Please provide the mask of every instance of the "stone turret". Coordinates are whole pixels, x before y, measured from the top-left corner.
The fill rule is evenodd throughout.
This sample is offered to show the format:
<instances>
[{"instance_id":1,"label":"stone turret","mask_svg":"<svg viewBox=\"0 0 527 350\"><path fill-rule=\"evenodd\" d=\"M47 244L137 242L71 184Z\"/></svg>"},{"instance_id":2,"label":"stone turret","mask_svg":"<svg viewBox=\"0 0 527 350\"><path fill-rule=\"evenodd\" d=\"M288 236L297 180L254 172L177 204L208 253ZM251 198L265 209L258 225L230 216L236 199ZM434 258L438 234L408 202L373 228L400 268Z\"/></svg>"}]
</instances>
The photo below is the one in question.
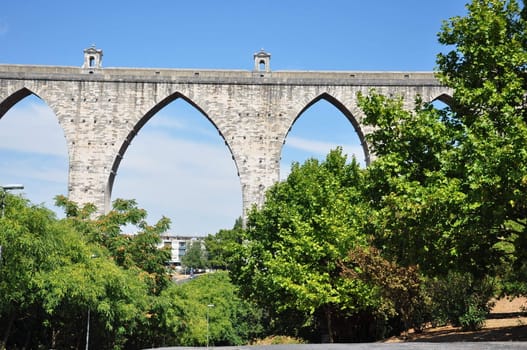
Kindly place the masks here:
<instances>
[{"instance_id":1,"label":"stone turret","mask_svg":"<svg viewBox=\"0 0 527 350\"><path fill-rule=\"evenodd\" d=\"M102 68L102 59L103 53L102 49L96 49L94 44L93 46L84 50L84 62L82 68L89 68L87 69L96 68Z\"/></svg>"},{"instance_id":2,"label":"stone turret","mask_svg":"<svg viewBox=\"0 0 527 350\"><path fill-rule=\"evenodd\" d=\"M271 56L270 53L265 52L262 48L261 50L253 55L255 64L254 67L254 71L266 72L270 72L271 71L270 66L270 60Z\"/></svg>"}]
</instances>

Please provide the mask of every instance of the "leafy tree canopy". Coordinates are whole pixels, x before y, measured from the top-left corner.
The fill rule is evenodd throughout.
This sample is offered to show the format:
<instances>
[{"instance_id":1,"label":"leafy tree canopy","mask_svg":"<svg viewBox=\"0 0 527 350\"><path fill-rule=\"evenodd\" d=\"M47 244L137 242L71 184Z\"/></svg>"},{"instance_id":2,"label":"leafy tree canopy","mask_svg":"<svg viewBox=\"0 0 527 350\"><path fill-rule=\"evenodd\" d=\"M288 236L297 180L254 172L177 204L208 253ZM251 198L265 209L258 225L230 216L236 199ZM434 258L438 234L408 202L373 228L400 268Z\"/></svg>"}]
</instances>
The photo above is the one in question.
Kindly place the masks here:
<instances>
[{"instance_id":1,"label":"leafy tree canopy","mask_svg":"<svg viewBox=\"0 0 527 350\"><path fill-rule=\"evenodd\" d=\"M183 346L205 346L208 338L210 345L240 345L245 344L251 339L259 335L262 330L260 310L249 302L242 300L238 295L238 288L232 284L226 272L218 272L200 276L182 285L173 285L163 292L156 305L162 318L162 322L169 330L173 337L173 344Z\"/></svg>"},{"instance_id":2,"label":"leafy tree canopy","mask_svg":"<svg viewBox=\"0 0 527 350\"><path fill-rule=\"evenodd\" d=\"M348 164L340 148L330 152L325 161L310 159L302 165L295 163L286 181L277 184L268 191L262 208L254 208L248 216L248 226L231 275L246 296L252 298L274 315L299 315L294 325L285 323L280 326L288 328L292 327L312 326L315 318L326 320L323 326L332 337L331 315L338 310L353 314L378 302L374 291L357 281L341 278L339 260L345 260L353 247L366 244L368 240L361 230L363 223L367 221L367 211L361 199L362 173L358 164L354 159Z\"/></svg>"},{"instance_id":3,"label":"leafy tree canopy","mask_svg":"<svg viewBox=\"0 0 527 350\"><path fill-rule=\"evenodd\" d=\"M205 239L205 245L207 253L207 260L208 266L212 268L227 269L231 267L233 259L239 246L242 242L243 233L242 220L241 218L237 219L233 228L229 230L222 229L214 235L208 235Z\"/></svg>"}]
</instances>

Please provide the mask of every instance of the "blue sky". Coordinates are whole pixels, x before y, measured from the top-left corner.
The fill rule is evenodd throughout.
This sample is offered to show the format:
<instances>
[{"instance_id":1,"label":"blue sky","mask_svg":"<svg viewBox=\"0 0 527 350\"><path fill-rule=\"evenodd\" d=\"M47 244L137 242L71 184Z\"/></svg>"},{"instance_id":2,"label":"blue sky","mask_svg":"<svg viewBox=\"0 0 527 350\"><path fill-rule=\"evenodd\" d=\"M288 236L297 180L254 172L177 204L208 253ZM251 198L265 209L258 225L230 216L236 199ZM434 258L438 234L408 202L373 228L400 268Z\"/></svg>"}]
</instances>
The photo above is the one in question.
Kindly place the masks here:
<instances>
[{"instance_id":1,"label":"blue sky","mask_svg":"<svg viewBox=\"0 0 527 350\"><path fill-rule=\"evenodd\" d=\"M93 44L104 50L103 67L160 67L164 68L253 69L253 53L263 48L271 54L271 70L423 71L434 70L436 53L446 50L438 44L436 36L443 20L465 13L464 0L425 1L421 0L279 0L257 1L242 0L144 1L53 1L5 1L0 12L0 64L24 64L82 66L83 50ZM184 102L178 100L158 112L140 132L128 149L115 180L113 198L133 198L149 212L149 221L153 222L164 215L172 219L172 233L203 235L230 227L241 214L241 192L235 166L223 141L204 116ZM67 194L67 152L64 137L52 110L36 97L28 97L13 107L0 121L0 184L24 183L24 195L32 201L51 207L55 194ZM364 158L352 126L338 110L321 100L305 112L293 126L282 152L281 177L285 177L292 160L301 162L310 157L323 158L330 148L340 145L360 160Z\"/></svg>"}]
</instances>

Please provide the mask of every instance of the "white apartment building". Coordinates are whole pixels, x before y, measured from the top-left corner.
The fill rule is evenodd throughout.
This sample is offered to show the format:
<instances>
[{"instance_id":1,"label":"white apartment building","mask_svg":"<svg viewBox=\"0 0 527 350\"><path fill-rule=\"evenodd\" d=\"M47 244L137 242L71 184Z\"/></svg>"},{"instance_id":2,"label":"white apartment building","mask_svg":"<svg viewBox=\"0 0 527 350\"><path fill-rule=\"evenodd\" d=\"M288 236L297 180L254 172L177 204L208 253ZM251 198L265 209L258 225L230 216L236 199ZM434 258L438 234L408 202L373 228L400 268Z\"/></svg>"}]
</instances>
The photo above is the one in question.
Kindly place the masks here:
<instances>
[{"instance_id":1,"label":"white apartment building","mask_svg":"<svg viewBox=\"0 0 527 350\"><path fill-rule=\"evenodd\" d=\"M160 236L161 241L158 245L159 248L169 248L171 252L170 262L168 262L170 266L175 267L181 266L181 259L185 254L186 250L190 247L191 243L195 241L201 241L203 245L203 237L182 236L166 233Z\"/></svg>"}]
</instances>

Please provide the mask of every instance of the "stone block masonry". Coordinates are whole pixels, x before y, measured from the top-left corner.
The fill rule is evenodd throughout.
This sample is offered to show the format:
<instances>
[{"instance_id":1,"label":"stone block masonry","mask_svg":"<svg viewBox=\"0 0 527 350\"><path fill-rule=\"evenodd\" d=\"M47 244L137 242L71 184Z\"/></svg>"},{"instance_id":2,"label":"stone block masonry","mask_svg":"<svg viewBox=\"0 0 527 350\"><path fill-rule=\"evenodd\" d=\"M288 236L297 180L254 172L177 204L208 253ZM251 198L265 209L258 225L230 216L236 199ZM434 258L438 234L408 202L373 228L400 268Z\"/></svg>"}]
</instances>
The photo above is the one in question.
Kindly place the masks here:
<instances>
[{"instance_id":1,"label":"stone block masonry","mask_svg":"<svg viewBox=\"0 0 527 350\"><path fill-rule=\"evenodd\" d=\"M279 180L279 169L282 147L289 131L295 121L307 108L321 99L325 99L337 107L353 125L362 143L367 164L370 160L370 152L364 136L372 131L362 124L363 114L357 106L356 96L359 91L366 94L371 89L390 96L401 96L408 107L412 107L416 96L420 95L426 102L444 98L452 93L437 81L432 72L360 72L270 71L269 56L259 55L254 71L234 70L203 70L128 68L101 68L102 50L85 50L85 62L83 67L12 65L0 65L0 118L16 103L30 94L36 94L49 105L57 117L66 137L69 157L69 176L68 191L69 199L81 204L90 202L95 204L101 213L109 210L112 190L120 162L133 138L155 113L175 99L182 98L201 111L217 129L231 153L239 175L243 199L242 216L253 204L262 205L265 190Z\"/></svg>"}]
</instances>

